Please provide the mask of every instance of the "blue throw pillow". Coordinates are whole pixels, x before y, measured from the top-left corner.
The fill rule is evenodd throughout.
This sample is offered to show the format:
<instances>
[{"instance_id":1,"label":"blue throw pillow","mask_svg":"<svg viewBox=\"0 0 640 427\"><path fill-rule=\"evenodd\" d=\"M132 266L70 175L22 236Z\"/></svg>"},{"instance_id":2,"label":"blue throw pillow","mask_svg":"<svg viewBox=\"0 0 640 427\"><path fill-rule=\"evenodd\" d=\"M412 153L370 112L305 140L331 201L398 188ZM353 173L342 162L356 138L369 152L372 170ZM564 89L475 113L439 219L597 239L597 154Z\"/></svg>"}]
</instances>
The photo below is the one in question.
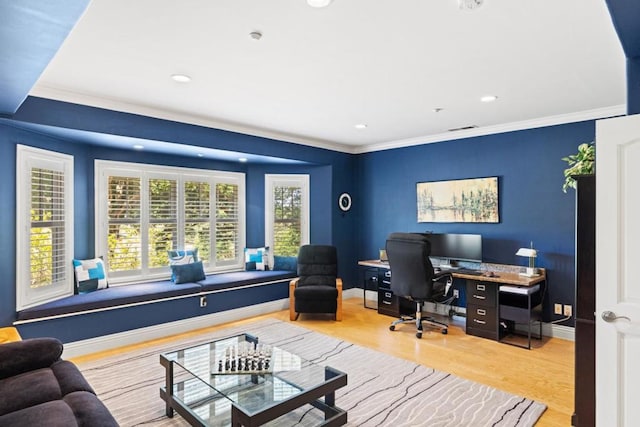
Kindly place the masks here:
<instances>
[{"instance_id":1,"label":"blue throw pillow","mask_svg":"<svg viewBox=\"0 0 640 427\"><path fill-rule=\"evenodd\" d=\"M297 257L293 256L274 256L274 265L273 269L276 270L290 271L297 272Z\"/></svg>"},{"instance_id":2,"label":"blue throw pillow","mask_svg":"<svg viewBox=\"0 0 640 427\"><path fill-rule=\"evenodd\" d=\"M169 250L168 252L169 264L170 266L187 264L197 262L198 260L198 248L187 250ZM175 276L172 272L171 280L175 282Z\"/></svg>"},{"instance_id":3,"label":"blue throw pillow","mask_svg":"<svg viewBox=\"0 0 640 427\"><path fill-rule=\"evenodd\" d=\"M82 260L73 259L73 263L75 279L75 294L81 294L91 292L100 289L104 289L108 287L108 283L106 269L102 258L96 258L92 259Z\"/></svg>"},{"instance_id":4,"label":"blue throw pillow","mask_svg":"<svg viewBox=\"0 0 640 427\"><path fill-rule=\"evenodd\" d=\"M186 264L177 264L171 266L172 274L175 279L174 282L178 284L195 282L206 279L205 278L202 261Z\"/></svg>"}]
</instances>

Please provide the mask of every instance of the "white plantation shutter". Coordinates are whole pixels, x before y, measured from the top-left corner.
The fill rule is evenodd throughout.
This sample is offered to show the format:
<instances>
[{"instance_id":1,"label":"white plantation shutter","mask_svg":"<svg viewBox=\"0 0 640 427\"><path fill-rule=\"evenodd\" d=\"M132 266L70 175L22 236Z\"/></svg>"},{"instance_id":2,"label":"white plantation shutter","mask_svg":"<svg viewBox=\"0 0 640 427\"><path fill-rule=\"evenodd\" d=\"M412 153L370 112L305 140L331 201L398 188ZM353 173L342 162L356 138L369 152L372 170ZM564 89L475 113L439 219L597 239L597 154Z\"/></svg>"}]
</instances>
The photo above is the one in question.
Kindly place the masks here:
<instances>
[{"instance_id":1,"label":"white plantation shutter","mask_svg":"<svg viewBox=\"0 0 640 427\"><path fill-rule=\"evenodd\" d=\"M68 155L17 145L17 258L17 278L16 301L18 310L73 294L73 272L71 265L73 254L73 158Z\"/></svg>"},{"instance_id":2,"label":"white plantation shutter","mask_svg":"<svg viewBox=\"0 0 640 427\"><path fill-rule=\"evenodd\" d=\"M167 251L177 249L178 237L177 188L177 181L169 179L149 179L149 188L148 192L149 208L149 226L148 230L149 268L162 267L167 265Z\"/></svg>"},{"instance_id":3,"label":"white plantation shutter","mask_svg":"<svg viewBox=\"0 0 640 427\"><path fill-rule=\"evenodd\" d=\"M216 222L215 226L216 246L216 261L221 262L232 262L237 260L244 248L240 246L239 237L239 212L238 185L223 183L218 183L216 186Z\"/></svg>"},{"instance_id":4,"label":"white plantation shutter","mask_svg":"<svg viewBox=\"0 0 640 427\"><path fill-rule=\"evenodd\" d=\"M184 227L185 239L185 248L190 249L195 248L199 248L199 258L203 260L204 264L208 266L211 253L211 185L207 182L201 182L189 180L185 182L184 191L184 201L185 223Z\"/></svg>"},{"instance_id":5,"label":"white plantation shutter","mask_svg":"<svg viewBox=\"0 0 640 427\"><path fill-rule=\"evenodd\" d=\"M142 266L141 251L141 177L121 176L108 176L107 211L108 237L107 264L110 272L140 270ZM106 252L100 251L98 256Z\"/></svg>"},{"instance_id":6,"label":"white plantation shutter","mask_svg":"<svg viewBox=\"0 0 640 427\"><path fill-rule=\"evenodd\" d=\"M271 247L269 254L271 258L275 255L282 256L296 256L300 246L309 243L309 175L300 175L296 174L286 175L275 175L267 174L265 178L265 244Z\"/></svg>"},{"instance_id":7,"label":"white plantation shutter","mask_svg":"<svg viewBox=\"0 0 640 427\"><path fill-rule=\"evenodd\" d=\"M201 170L97 160L95 168L96 172L96 255L108 253L108 265L110 284L124 283L135 280L167 277L170 273L167 251L197 248L207 272L242 268L244 264L243 253L245 230L244 207L244 174L240 173Z\"/></svg>"}]
</instances>

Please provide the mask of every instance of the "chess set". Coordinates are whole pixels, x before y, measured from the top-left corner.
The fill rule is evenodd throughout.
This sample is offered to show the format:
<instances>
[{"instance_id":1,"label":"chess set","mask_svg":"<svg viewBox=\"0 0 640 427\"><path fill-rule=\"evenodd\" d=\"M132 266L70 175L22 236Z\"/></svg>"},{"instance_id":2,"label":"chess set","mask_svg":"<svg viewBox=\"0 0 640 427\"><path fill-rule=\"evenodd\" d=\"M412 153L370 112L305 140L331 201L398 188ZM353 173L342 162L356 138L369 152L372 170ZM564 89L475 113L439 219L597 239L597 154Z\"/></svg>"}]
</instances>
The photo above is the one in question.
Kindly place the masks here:
<instances>
[{"instance_id":1,"label":"chess set","mask_svg":"<svg viewBox=\"0 0 640 427\"><path fill-rule=\"evenodd\" d=\"M245 342L240 343L228 346L214 365L212 375L227 375L250 374L263 374L272 373L272 350L271 346L259 343Z\"/></svg>"}]
</instances>

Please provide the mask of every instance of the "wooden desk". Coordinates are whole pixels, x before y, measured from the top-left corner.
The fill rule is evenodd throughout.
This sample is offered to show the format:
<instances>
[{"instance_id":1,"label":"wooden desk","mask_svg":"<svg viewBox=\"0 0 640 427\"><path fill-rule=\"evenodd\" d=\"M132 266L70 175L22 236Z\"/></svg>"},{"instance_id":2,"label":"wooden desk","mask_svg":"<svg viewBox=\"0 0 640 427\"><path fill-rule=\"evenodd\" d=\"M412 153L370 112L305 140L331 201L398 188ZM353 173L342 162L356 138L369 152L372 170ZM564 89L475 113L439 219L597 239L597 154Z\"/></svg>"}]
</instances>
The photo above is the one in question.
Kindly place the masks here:
<instances>
[{"instance_id":1,"label":"wooden desk","mask_svg":"<svg viewBox=\"0 0 640 427\"><path fill-rule=\"evenodd\" d=\"M535 292L543 291L546 284L546 273L544 269L540 269L540 275L531 277L523 276L518 273L523 267L510 265L494 264L482 264L477 272L449 270L454 278L466 280L466 294L467 306L466 333L495 340L500 340L500 288L506 286L504 292L514 292L513 286L529 288L518 293L526 296L529 300ZM404 314L411 314L403 311L402 303L393 294L390 288L390 280L383 280L384 276L390 278L390 274L386 274L390 268L389 263L376 260L358 261L360 266L377 269L383 273L378 274L377 284L378 294L378 313L399 317ZM368 288L365 282L364 290L365 294Z\"/></svg>"}]
</instances>

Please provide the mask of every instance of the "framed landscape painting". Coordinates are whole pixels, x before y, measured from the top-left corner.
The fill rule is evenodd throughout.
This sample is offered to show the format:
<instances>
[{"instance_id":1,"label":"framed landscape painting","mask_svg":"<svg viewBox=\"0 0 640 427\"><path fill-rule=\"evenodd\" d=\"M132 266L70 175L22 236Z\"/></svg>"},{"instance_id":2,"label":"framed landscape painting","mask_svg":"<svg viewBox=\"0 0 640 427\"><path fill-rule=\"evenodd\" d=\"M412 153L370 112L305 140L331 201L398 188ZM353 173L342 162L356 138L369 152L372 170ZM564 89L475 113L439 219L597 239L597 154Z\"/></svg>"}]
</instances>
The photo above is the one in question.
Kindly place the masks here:
<instances>
[{"instance_id":1,"label":"framed landscape painting","mask_svg":"<svg viewBox=\"0 0 640 427\"><path fill-rule=\"evenodd\" d=\"M466 179L417 183L417 222L458 222L499 223L498 192L498 177Z\"/></svg>"}]
</instances>

